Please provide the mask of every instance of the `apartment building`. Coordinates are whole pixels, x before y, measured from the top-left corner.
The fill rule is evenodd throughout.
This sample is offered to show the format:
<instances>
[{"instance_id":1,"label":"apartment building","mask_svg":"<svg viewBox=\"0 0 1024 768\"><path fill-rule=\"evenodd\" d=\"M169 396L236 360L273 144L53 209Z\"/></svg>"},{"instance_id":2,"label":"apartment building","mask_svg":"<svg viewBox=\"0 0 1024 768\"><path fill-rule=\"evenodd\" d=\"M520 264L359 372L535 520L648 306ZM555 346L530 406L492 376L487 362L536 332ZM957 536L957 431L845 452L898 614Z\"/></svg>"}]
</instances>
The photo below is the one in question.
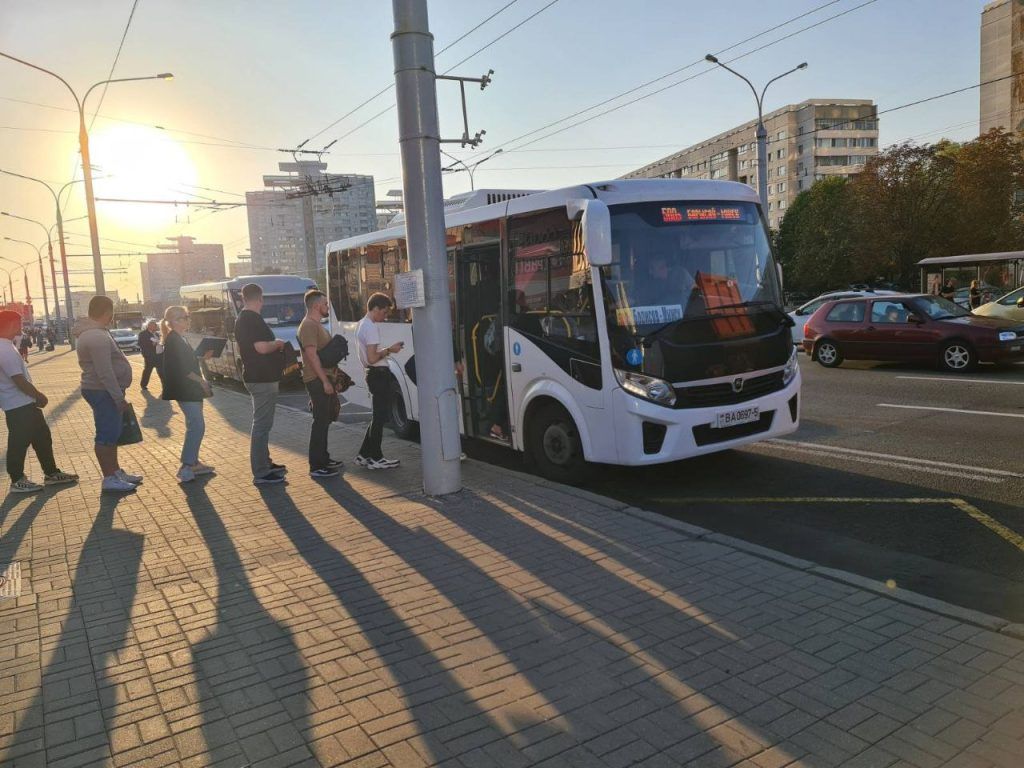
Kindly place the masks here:
<instances>
[{"instance_id":1,"label":"apartment building","mask_svg":"<svg viewBox=\"0 0 1024 768\"><path fill-rule=\"evenodd\" d=\"M224 250L221 244L197 244L195 238L187 236L167 237L171 244L160 244L156 247L160 252L147 254L147 261L140 264L144 302L149 303L173 303L178 301L180 287L186 285L223 279L225 275Z\"/></svg>"},{"instance_id":2,"label":"apartment building","mask_svg":"<svg viewBox=\"0 0 1024 768\"><path fill-rule=\"evenodd\" d=\"M1010 0L996 0L985 5L981 14L980 37L980 87L979 133L984 133L996 128L1019 131L1024 129L1024 83L1021 78L1010 78L1011 73L1020 70L1024 57L1024 5Z\"/></svg>"},{"instance_id":3,"label":"apartment building","mask_svg":"<svg viewBox=\"0 0 1024 768\"><path fill-rule=\"evenodd\" d=\"M869 158L878 153L878 128L877 107L872 100L844 99L814 99L783 107L764 116L768 137L768 204L766 213L771 227L777 227L787 208L798 194L818 180L833 176L849 177L861 171ZM685 178L734 180L757 188L757 167L756 120L752 120L627 174L623 178Z\"/></svg>"},{"instance_id":4,"label":"apartment building","mask_svg":"<svg viewBox=\"0 0 1024 768\"><path fill-rule=\"evenodd\" d=\"M246 192L252 272L257 274L270 272L315 277L325 264L325 243L377 230L373 176L326 173L327 164L313 160L279 164L280 175L263 176L265 190Z\"/></svg>"}]
</instances>

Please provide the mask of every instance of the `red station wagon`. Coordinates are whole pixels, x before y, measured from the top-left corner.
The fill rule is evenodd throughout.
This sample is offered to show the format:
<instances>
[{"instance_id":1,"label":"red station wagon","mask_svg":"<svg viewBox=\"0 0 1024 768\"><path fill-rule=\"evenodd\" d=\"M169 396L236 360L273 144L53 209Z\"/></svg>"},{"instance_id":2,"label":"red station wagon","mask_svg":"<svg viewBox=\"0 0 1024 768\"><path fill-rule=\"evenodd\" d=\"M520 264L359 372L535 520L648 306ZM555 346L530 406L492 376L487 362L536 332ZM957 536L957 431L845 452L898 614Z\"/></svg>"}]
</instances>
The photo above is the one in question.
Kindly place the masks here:
<instances>
[{"instance_id":1,"label":"red station wagon","mask_svg":"<svg viewBox=\"0 0 1024 768\"><path fill-rule=\"evenodd\" d=\"M1018 321L974 315L950 301L933 295L903 295L831 301L819 308L806 323L803 344L805 351L824 367L837 367L846 359L934 362L948 371L960 372L972 369L979 362L1003 363L1024 360L1024 325Z\"/></svg>"}]
</instances>

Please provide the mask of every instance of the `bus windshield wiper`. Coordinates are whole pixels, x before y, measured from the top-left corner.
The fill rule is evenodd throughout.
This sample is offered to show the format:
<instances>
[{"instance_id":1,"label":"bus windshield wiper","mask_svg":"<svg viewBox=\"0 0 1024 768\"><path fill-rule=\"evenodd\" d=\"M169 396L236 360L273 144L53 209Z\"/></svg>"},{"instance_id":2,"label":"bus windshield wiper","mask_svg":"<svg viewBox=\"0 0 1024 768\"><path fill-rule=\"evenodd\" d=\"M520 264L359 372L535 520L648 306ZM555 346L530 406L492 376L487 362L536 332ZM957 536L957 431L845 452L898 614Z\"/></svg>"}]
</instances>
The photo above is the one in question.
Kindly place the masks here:
<instances>
[{"instance_id":1,"label":"bus windshield wiper","mask_svg":"<svg viewBox=\"0 0 1024 768\"><path fill-rule=\"evenodd\" d=\"M750 307L759 306L770 306L777 307L776 302L765 300L760 300L756 301L749 301L713 307L708 307L708 310L718 310Z\"/></svg>"}]
</instances>

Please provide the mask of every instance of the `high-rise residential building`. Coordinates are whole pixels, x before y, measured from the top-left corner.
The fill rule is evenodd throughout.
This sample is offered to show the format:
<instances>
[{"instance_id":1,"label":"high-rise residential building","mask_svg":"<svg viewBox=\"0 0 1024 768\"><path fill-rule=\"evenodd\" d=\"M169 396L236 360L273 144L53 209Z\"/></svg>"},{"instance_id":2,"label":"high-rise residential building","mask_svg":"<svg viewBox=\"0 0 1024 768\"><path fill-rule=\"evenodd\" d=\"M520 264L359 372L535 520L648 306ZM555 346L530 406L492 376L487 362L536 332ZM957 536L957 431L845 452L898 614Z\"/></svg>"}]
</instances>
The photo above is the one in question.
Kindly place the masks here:
<instances>
[{"instance_id":1,"label":"high-rise residential building","mask_svg":"<svg viewBox=\"0 0 1024 768\"><path fill-rule=\"evenodd\" d=\"M848 177L861 171L869 158L878 153L878 127L877 108L871 100L841 99L814 99L779 108L763 117L768 134L768 202L766 214L772 227L777 227L787 208L796 196L818 180L834 176ZM623 178L684 178L733 180L748 184L757 190L757 166L756 119L736 127L626 174Z\"/></svg>"},{"instance_id":2,"label":"high-rise residential building","mask_svg":"<svg viewBox=\"0 0 1024 768\"><path fill-rule=\"evenodd\" d=\"M1024 71L1024 7L1019 0L995 0L985 5L981 14L980 45L980 115L979 132L984 133L995 128L1020 131L1024 129L1024 77L1011 78L1011 73Z\"/></svg>"},{"instance_id":3,"label":"high-rise residential building","mask_svg":"<svg viewBox=\"0 0 1024 768\"><path fill-rule=\"evenodd\" d=\"M71 291L71 298L73 315L76 319L86 317L88 313L88 306L91 300L97 294L93 291ZM116 308L121 302L118 290L107 289L105 295L111 299L114 303ZM63 295L61 298L63 304Z\"/></svg>"},{"instance_id":4,"label":"high-rise residential building","mask_svg":"<svg viewBox=\"0 0 1024 768\"><path fill-rule=\"evenodd\" d=\"M280 273L316 277L325 260L325 247L328 242L373 231L377 228L373 176L326 173L326 164L317 160L278 164L284 175L269 175L262 177L266 190L246 192L252 267L254 273Z\"/></svg>"},{"instance_id":5,"label":"high-rise residential building","mask_svg":"<svg viewBox=\"0 0 1024 768\"><path fill-rule=\"evenodd\" d=\"M180 287L186 285L223 279L225 275L224 251L222 244L198 244L193 237L179 236L166 238L173 243L156 245L160 252L147 254L147 261L140 263L144 302L149 303L172 303L178 300Z\"/></svg>"}]
</instances>

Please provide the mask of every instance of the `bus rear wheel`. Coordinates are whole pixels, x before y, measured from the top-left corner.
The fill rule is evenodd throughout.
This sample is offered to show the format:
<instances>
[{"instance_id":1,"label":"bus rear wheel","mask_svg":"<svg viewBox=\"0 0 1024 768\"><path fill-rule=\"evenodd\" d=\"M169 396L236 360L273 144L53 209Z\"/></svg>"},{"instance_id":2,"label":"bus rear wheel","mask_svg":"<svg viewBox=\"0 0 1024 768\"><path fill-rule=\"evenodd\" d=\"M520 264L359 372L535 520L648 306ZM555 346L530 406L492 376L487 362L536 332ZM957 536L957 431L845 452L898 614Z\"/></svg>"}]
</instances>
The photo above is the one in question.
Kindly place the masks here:
<instances>
[{"instance_id":1,"label":"bus rear wheel","mask_svg":"<svg viewBox=\"0 0 1024 768\"><path fill-rule=\"evenodd\" d=\"M590 466L585 460L579 432L571 416L560 405L550 404L541 407L531 418L527 426L526 441L527 456L542 476L553 481L569 484L579 484L589 476Z\"/></svg>"},{"instance_id":2,"label":"bus rear wheel","mask_svg":"<svg viewBox=\"0 0 1024 768\"><path fill-rule=\"evenodd\" d=\"M391 387L391 403L390 426L397 437L408 440L414 440L418 437L419 427L418 422L408 418L405 405L403 392L398 382L392 378Z\"/></svg>"}]
</instances>

